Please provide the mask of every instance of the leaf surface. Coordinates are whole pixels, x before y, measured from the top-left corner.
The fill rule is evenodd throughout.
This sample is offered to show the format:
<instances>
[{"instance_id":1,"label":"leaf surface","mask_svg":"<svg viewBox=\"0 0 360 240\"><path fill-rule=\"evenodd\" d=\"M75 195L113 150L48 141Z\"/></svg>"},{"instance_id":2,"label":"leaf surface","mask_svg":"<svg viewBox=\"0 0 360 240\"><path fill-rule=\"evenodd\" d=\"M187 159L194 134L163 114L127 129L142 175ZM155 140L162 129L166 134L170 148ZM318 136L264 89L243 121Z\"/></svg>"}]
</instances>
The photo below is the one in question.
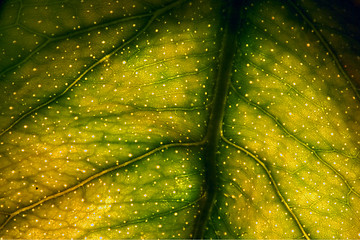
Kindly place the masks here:
<instances>
[{"instance_id":1,"label":"leaf surface","mask_svg":"<svg viewBox=\"0 0 360 240\"><path fill-rule=\"evenodd\" d=\"M293 1L154 1L23 1L5 1L0 12L0 101L0 235L4 238L163 238L322 238L353 239L360 237L359 200L359 121L360 37L358 25L357 9L351 2Z\"/></svg>"}]
</instances>

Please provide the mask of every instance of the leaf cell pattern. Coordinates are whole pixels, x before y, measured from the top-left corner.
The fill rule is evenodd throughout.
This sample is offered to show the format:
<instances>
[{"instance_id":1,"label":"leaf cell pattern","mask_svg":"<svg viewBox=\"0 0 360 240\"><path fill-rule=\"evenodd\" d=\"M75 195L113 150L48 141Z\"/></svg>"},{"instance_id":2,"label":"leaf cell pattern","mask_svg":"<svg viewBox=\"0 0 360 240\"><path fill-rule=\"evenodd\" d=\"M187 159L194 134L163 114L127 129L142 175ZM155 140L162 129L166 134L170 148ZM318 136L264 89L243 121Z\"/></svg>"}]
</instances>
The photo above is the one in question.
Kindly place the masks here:
<instances>
[{"instance_id":1,"label":"leaf cell pattern","mask_svg":"<svg viewBox=\"0 0 360 240\"><path fill-rule=\"evenodd\" d=\"M1 238L217 238L277 239L304 238L352 239L360 237L360 218L359 213L360 189L357 183L360 176L359 155L360 133L359 120L360 38L357 9L351 2L329 1L283 1L279 0L237 1L194 0L162 1L152 0L112 1L85 0L43 1L11 0L3 3L0 9L0 173L0 234Z\"/></svg>"}]
</instances>

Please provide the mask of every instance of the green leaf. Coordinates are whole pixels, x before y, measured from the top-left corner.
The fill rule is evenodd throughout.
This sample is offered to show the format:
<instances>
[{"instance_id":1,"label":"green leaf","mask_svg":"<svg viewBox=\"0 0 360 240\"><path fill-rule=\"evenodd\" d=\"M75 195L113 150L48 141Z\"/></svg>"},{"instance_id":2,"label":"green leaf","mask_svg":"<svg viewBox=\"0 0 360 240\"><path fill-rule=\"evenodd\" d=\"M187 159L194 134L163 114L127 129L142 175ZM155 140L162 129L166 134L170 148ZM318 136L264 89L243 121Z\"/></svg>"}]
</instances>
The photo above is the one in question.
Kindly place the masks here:
<instances>
[{"instance_id":1,"label":"green leaf","mask_svg":"<svg viewBox=\"0 0 360 240\"><path fill-rule=\"evenodd\" d=\"M359 152L360 138L359 114L360 56L359 8L354 3L339 1L282 1L278 0L254 1L179 0L175 1L147 0L120 1L80 0L9 0L2 4L0 10L0 173L0 237L7 238L233 238L262 239L319 238L352 239L360 237L360 189L358 183L360 176Z\"/></svg>"}]
</instances>

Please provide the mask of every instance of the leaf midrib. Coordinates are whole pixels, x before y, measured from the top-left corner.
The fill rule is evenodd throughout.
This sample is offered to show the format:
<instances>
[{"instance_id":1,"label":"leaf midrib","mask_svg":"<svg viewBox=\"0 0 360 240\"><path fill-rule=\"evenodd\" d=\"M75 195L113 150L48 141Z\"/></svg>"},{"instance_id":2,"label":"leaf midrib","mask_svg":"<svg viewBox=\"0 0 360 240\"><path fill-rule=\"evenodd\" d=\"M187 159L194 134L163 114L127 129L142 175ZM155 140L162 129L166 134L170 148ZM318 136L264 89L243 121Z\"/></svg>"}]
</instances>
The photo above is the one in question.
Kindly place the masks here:
<instances>
[{"instance_id":1,"label":"leaf midrib","mask_svg":"<svg viewBox=\"0 0 360 240\"><path fill-rule=\"evenodd\" d=\"M217 174L217 168L216 164L218 148L218 144L220 140L220 136L221 126L223 122L228 91L230 84L231 72L235 53L232 49L236 49L236 40L238 24L242 15L237 12L240 8L240 1L236 0L230 1L227 15L224 26L225 26L220 53L219 62L219 66L215 82L214 96L211 108L210 109L210 115L206 138L205 155L205 161L204 165L205 171L204 175L205 185L205 198L202 206L200 210L200 214L194 228L193 239L203 239L205 230L214 204L215 206L218 187Z\"/></svg>"}]
</instances>

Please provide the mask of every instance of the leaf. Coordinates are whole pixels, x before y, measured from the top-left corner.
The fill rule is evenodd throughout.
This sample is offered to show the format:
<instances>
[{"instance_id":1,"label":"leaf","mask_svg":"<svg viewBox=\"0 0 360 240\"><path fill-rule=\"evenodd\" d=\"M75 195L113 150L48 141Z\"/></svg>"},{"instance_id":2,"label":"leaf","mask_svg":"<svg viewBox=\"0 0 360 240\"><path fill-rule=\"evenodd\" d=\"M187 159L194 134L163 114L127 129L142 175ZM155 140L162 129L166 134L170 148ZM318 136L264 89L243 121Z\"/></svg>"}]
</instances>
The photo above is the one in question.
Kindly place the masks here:
<instances>
[{"instance_id":1,"label":"leaf","mask_svg":"<svg viewBox=\"0 0 360 240\"><path fill-rule=\"evenodd\" d=\"M357 13L359 9L349 2L295 1L155 1L6 1L0 9L0 87L1 91L0 122L0 237L5 238L302 238L360 238L359 206L360 192L357 182L359 178L359 94L360 38Z\"/></svg>"}]
</instances>

